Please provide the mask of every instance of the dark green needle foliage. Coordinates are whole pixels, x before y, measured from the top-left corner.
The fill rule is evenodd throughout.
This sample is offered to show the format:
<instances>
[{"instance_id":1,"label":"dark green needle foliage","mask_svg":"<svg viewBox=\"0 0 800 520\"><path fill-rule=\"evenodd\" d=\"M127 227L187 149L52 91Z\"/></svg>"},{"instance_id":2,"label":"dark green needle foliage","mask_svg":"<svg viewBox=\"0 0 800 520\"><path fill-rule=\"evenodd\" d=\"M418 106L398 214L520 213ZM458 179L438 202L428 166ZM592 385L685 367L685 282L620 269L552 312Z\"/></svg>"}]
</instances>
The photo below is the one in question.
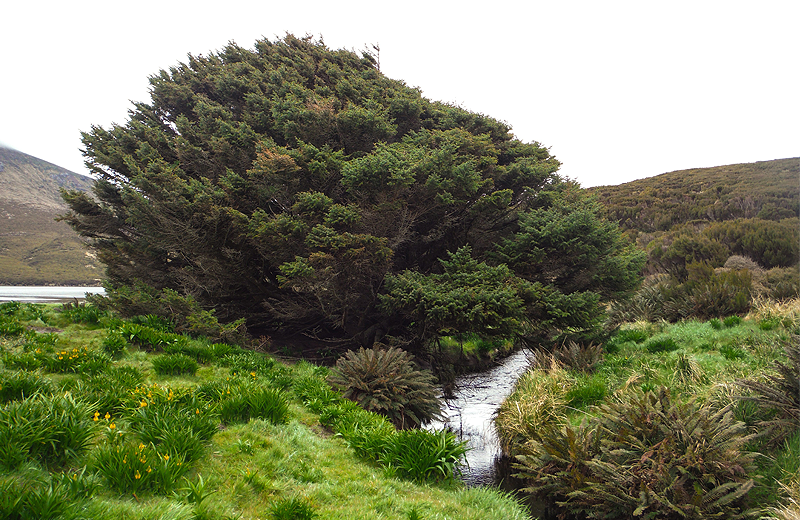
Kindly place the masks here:
<instances>
[{"instance_id":1,"label":"dark green needle foliage","mask_svg":"<svg viewBox=\"0 0 800 520\"><path fill-rule=\"evenodd\" d=\"M300 333L327 340L354 341L367 347L387 334L403 338L416 349L437 336L467 331L485 335L591 328L598 324L606 302L636 287L643 256L625 243L617 227L598 217L599 209L574 183L557 175L559 163L539 142L523 143L514 137L509 126L490 117L424 98L419 90L382 75L371 56L327 48L322 42L289 35L278 41L259 40L251 50L232 44L215 53L195 56L150 78L150 101L135 104L126 123L83 133L84 154L96 179L93 197L76 191L63 194L71 210L62 218L91 241L107 268L108 296L124 316L164 312L196 301L206 314L181 323L181 331L199 331L246 316L248 330L278 339ZM434 290L439 276L445 277L441 294L412 295L414 285ZM451 303L458 292L466 295L464 317ZM475 274L489 275L478 284Z\"/></svg>"}]
</instances>

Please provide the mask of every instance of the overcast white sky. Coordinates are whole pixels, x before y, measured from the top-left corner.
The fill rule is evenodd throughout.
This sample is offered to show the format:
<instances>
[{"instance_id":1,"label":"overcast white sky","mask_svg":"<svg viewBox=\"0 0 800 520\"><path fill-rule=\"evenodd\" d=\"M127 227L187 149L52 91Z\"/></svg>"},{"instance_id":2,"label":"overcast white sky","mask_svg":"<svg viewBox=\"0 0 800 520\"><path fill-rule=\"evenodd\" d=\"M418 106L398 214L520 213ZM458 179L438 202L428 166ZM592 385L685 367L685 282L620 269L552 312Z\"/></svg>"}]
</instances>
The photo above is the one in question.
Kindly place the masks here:
<instances>
[{"instance_id":1,"label":"overcast white sky","mask_svg":"<svg viewBox=\"0 0 800 520\"><path fill-rule=\"evenodd\" d=\"M617 184L674 170L800 156L800 0L721 1L687 0L654 1L578 0L463 2L410 0L405 2L341 1L140 0L134 1L12 1L3 6L0 34L0 143L84 174L79 131L126 121L130 101L148 101L148 76L185 60L188 54L209 54L231 41L250 49L258 38L278 39L286 33L322 36L328 47L362 50L369 44L380 44L382 73L416 87L429 99L451 102L509 123L518 139L543 143L563 164L561 172L587 186Z\"/></svg>"}]
</instances>

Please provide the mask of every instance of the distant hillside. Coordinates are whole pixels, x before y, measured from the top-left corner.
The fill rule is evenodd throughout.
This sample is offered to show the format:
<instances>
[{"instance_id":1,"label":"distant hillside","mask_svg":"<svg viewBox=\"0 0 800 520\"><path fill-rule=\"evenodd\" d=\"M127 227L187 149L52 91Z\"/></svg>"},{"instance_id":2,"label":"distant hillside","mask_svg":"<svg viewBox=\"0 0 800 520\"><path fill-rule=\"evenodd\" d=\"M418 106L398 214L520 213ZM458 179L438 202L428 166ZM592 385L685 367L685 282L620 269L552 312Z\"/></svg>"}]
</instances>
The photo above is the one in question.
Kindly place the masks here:
<instances>
[{"instance_id":1,"label":"distant hillside","mask_svg":"<svg viewBox=\"0 0 800 520\"><path fill-rule=\"evenodd\" d=\"M676 171L615 186L601 186L588 190L597 195L605 207L609 218L618 221L623 229L645 232L667 231L678 225L694 221L704 221L715 222L756 218L775 221L796 216L800 213L800 157L752 163Z\"/></svg>"},{"instance_id":2,"label":"distant hillside","mask_svg":"<svg viewBox=\"0 0 800 520\"><path fill-rule=\"evenodd\" d=\"M753 297L766 297L779 300L797 297L800 293L800 215L800 157L769 161L672 172L616 186L605 186L592 189L604 206L608 217L619 222L626 234L648 254L644 274L648 276L644 286L627 305L617 309L617 318L625 320L648 319L665 319L671 321L691 316L703 318L747 313Z\"/></svg>"},{"instance_id":3,"label":"distant hillside","mask_svg":"<svg viewBox=\"0 0 800 520\"><path fill-rule=\"evenodd\" d=\"M67 208L61 199L59 192L60 188L90 191L93 180L16 150L0 147L0 285L97 285L103 273L102 266L73 230L65 224L54 220L58 214L66 212Z\"/></svg>"}]
</instances>

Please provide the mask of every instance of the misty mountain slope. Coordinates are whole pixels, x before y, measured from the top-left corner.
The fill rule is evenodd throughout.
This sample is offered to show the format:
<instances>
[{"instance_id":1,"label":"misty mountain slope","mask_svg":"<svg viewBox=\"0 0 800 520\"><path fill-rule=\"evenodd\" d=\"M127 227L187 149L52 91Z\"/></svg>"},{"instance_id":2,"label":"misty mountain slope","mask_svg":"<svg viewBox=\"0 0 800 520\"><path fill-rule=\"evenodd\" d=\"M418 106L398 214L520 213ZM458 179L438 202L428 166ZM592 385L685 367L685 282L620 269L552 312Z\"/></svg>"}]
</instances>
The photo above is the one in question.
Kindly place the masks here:
<instances>
[{"instance_id":1,"label":"misty mountain slope","mask_svg":"<svg viewBox=\"0 0 800 520\"><path fill-rule=\"evenodd\" d=\"M97 285L102 277L103 269L94 254L68 225L54 220L58 214L66 212L67 208L60 196L60 188L89 191L93 180L24 153L6 148L0 148L0 285Z\"/></svg>"}]
</instances>

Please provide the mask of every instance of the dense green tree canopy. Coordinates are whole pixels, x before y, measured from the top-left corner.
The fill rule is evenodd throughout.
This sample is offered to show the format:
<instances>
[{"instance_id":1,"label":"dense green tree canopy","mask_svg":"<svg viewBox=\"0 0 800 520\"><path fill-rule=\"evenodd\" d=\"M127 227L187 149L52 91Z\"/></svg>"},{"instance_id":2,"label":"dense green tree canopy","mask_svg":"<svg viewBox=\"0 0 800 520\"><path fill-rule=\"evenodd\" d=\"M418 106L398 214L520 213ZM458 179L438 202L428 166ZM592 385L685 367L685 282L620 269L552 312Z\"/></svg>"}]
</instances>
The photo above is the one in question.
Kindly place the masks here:
<instances>
[{"instance_id":1,"label":"dense green tree canopy","mask_svg":"<svg viewBox=\"0 0 800 520\"><path fill-rule=\"evenodd\" d=\"M249 328L276 336L302 333L322 338L356 340L367 345L384 334L407 336L418 344L435 335L462 330L489 334L589 326L600 315L602 302L628 291L637 283L643 257L621 241L619 229L598 218L598 206L588 201L575 184L556 175L559 163L541 144L516 140L507 125L485 116L423 98L418 90L383 76L370 56L330 50L321 42L289 36L277 41L259 40L251 51L232 44L210 56L192 56L184 63L151 77L151 101L136 104L127 122L108 129L94 127L82 136L88 165L97 177L94 199L75 191L64 195L72 210L65 218L80 234L92 238L106 267L111 289L140 284L159 290L167 288L192 297L225 321L246 315ZM425 322L427 333L409 325Z\"/></svg>"}]
</instances>

